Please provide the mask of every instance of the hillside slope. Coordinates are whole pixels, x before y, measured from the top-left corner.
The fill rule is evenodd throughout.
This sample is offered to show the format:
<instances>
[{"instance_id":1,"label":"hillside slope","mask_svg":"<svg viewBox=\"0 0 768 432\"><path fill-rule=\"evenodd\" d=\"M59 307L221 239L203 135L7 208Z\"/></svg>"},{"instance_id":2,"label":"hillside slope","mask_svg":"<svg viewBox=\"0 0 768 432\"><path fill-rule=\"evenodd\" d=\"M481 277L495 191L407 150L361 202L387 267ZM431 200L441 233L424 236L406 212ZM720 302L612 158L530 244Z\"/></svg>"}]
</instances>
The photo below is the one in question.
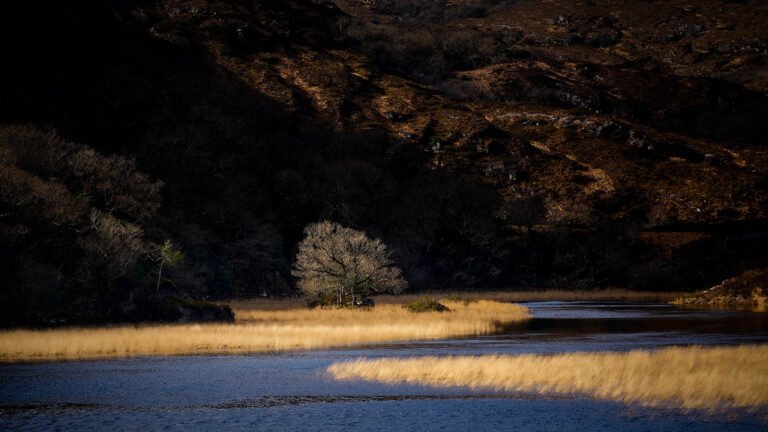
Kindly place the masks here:
<instances>
[{"instance_id":1,"label":"hillside slope","mask_svg":"<svg viewBox=\"0 0 768 432\"><path fill-rule=\"evenodd\" d=\"M156 318L153 300L166 295L213 297L291 294L290 263L305 224L327 218L363 230L387 242L413 288L592 287L615 285L648 289L702 289L746 269L766 265L768 186L765 119L768 114L766 5L717 1L624 2L509 1L389 1L147 0L136 2L84 2L75 7L31 3L2 15L14 21L4 28L12 69L0 87L0 279L6 324ZM185 261L157 284L158 246L168 239L182 251Z\"/></svg>"}]
</instances>

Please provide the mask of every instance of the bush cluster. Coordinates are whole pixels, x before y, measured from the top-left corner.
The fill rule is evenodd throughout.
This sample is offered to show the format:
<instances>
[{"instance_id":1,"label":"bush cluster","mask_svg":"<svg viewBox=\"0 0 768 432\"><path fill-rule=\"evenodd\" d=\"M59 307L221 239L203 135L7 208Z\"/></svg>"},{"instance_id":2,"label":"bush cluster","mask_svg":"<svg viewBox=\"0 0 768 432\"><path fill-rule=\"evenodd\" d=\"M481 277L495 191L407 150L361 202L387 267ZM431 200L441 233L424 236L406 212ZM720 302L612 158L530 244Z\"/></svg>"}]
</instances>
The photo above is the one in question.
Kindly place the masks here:
<instances>
[{"instance_id":1,"label":"bush cluster","mask_svg":"<svg viewBox=\"0 0 768 432\"><path fill-rule=\"evenodd\" d=\"M417 313L426 312L443 312L450 311L450 309L436 300L430 297L426 296L422 296L402 306L411 312Z\"/></svg>"}]
</instances>

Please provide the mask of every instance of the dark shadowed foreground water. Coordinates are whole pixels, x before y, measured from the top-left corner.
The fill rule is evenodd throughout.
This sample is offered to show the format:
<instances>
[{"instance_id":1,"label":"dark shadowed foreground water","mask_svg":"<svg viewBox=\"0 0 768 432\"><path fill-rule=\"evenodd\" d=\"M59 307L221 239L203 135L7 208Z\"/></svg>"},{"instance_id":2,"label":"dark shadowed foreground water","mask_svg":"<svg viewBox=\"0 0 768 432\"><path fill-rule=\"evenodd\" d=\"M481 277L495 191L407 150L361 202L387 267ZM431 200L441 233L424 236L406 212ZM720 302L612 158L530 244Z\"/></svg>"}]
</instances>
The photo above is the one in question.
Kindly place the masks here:
<instances>
[{"instance_id":1,"label":"dark shadowed foreground water","mask_svg":"<svg viewBox=\"0 0 768 432\"><path fill-rule=\"evenodd\" d=\"M533 394L460 389L437 389L413 386L334 381L325 375L325 368L333 362L365 357L502 354L618 350L692 344L718 345L768 342L768 321L765 314L723 311L690 311L662 305L578 302L540 302L528 304L536 319L495 336L457 340L400 344L352 349L261 355L159 357L80 362L0 365L0 430L253 430L328 431L332 430L381 431L471 430L476 431L537 430L684 431L749 431L768 430L768 412L733 411L717 414L668 408L650 408L596 400L581 396L542 396Z\"/></svg>"}]
</instances>

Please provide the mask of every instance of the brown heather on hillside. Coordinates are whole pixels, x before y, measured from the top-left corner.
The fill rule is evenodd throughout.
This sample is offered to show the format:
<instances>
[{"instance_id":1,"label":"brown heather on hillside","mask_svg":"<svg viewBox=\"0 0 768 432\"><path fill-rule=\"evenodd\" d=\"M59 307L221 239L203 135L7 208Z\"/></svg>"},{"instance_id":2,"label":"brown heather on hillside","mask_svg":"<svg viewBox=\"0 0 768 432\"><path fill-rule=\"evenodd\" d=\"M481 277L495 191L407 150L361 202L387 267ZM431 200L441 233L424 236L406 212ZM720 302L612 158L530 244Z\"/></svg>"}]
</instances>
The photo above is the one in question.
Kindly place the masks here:
<instances>
[{"instance_id":1,"label":"brown heather on hillside","mask_svg":"<svg viewBox=\"0 0 768 432\"><path fill-rule=\"evenodd\" d=\"M350 380L360 379L387 383L404 383L442 387L462 386L478 389L489 389L509 391L532 391L544 393L581 393L599 398L646 405L714 410L733 407L759 409L768 405L768 345L728 347L673 347L650 351L575 353L543 355L455 357L428 357L393 359L358 360L333 364L328 369L328 373L337 379Z\"/></svg>"}]
</instances>

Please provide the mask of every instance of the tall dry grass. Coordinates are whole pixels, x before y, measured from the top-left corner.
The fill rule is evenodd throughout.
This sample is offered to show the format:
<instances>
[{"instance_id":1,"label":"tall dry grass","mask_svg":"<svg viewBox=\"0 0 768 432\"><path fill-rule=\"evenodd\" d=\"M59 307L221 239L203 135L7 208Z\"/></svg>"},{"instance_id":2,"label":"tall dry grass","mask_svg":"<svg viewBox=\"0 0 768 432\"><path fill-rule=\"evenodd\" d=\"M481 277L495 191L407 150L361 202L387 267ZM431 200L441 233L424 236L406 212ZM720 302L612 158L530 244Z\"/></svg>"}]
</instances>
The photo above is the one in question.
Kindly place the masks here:
<instances>
[{"instance_id":1,"label":"tall dry grass","mask_svg":"<svg viewBox=\"0 0 768 432\"><path fill-rule=\"evenodd\" d=\"M406 303L425 295L439 299L452 298L460 298L472 300L492 300L502 302L540 301L634 301L667 302L684 295L684 292L666 292L634 291L616 288L597 290L580 290L576 291L566 290L497 291L453 291L425 292L394 296L374 296L377 305ZM236 311L246 312L256 310L276 310L299 309L305 306L305 301L297 298L274 299L270 298L256 298L245 300L233 300L225 302Z\"/></svg>"},{"instance_id":2,"label":"tall dry grass","mask_svg":"<svg viewBox=\"0 0 768 432\"><path fill-rule=\"evenodd\" d=\"M399 359L361 360L332 364L327 371L337 379L359 379L389 383L402 382L442 387L459 386L515 391L528 391L587 394L598 398L652 405L672 404L686 408L716 409L729 407L756 408L768 405L768 345L729 347L673 347L653 351L641 350L622 353L572 353L553 355L488 356L470 357L426 357Z\"/></svg>"},{"instance_id":3,"label":"tall dry grass","mask_svg":"<svg viewBox=\"0 0 768 432\"><path fill-rule=\"evenodd\" d=\"M310 325L321 323L368 325L391 325L397 323L416 325L420 327L438 327L448 323L460 326L463 334L474 334L475 331L486 332L495 328L493 322L517 321L528 316L528 309L522 306L490 300L482 300L467 302L460 301L440 300L452 312L433 312L411 313L402 307L404 298L397 303L383 304L370 308L338 308L318 309L300 308L284 310L280 309L241 309L236 305L232 307L238 322L258 322L303 324Z\"/></svg>"},{"instance_id":4,"label":"tall dry grass","mask_svg":"<svg viewBox=\"0 0 768 432\"><path fill-rule=\"evenodd\" d=\"M555 290L509 291L470 291L440 292L403 295L395 297L389 296L376 297L377 304L384 303L394 303L413 300L423 294L438 298L448 298L459 297L469 299L482 299L509 302L534 301L631 301L666 302L681 296L683 292L668 292L634 291L617 288L596 290Z\"/></svg>"},{"instance_id":5,"label":"tall dry grass","mask_svg":"<svg viewBox=\"0 0 768 432\"><path fill-rule=\"evenodd\" d=\"M127 356L262 352L325 348L369 343L435 339L486 334L496 331L504 323L524 320L529 317L527 309L521 306L490 301L481 301L473 303L447 303L452 312L411 313L396 305L383 305L368 310L350 309L236 310L237 324L189 324L41 330L16 330L0 332L0 362L85 359Z\"/></svg>"}]
</instances>

